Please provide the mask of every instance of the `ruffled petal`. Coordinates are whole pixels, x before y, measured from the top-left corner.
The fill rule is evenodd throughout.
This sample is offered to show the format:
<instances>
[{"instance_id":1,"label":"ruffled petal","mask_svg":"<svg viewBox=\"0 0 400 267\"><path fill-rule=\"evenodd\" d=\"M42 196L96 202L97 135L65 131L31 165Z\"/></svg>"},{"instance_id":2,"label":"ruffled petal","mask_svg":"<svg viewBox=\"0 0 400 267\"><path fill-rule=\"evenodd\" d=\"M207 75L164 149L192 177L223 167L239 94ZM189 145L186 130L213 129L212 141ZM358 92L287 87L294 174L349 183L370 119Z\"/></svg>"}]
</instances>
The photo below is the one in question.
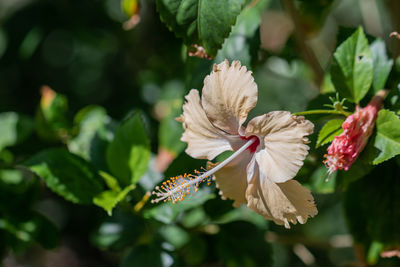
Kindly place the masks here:
<instances>
[{"instance_id":1,"label":"ruffled petal","mask_svg":"<svg viewBox=\"0 0 400 267\"><path fill-rule=\"evenodd\" d=\"M224 167L220 170L216 172L214 176L222 197L227 198L234 200L233 206L238 207L242 204L246 204L246 200L245 193L247 187L246 168L250 161L252 157L251 153L247 150L243 152L231 162ZM208 161L207 165L207 169L211 169L219 165Z\"/></svg>"},{"instance_id":2,"label":"ruffled petal","mask_svg":"<svg viewBox=\"0 0 400 267\"><path fill-rule=\"evenodd\" d=\"M306 146L309 140L305 137L313 132L314 125L303 117L297 117L286 111L276 111L253 118L248 124L245 131L246 136L258 135L264 141L259 148L259 150L256 154L256 159L258 163L264 170L266 175L272 182L281 183L293 178L301 167L310 147Z\"/></svg>"},{"instance_id":3,"label":"ruffled petal","mask_svg":"<svg viewBox=\"0 0 400 267\"><path fill-rule=\"evenodd\" d=\"M246 191L246 196L248 207L257 213L263 216L267 219L272 220L279 225L285 225L286 228L290 228L290 223L296 224L298 222L302 224L306 223L307 219L314 216L318 213L313 197L310 191L295 180L291 180L284 183L274 183L263 174L261 170L260 172L255 172L254 176L251 178Z\"/></svg>"},{"instance_id":4,"label":"ruffled petal","mask_svg":"<svg viewBox=\"0 0 400 267\"><path fill-rule=\"evenodd\" d=\"M241 126L245 121L250 110L255 107L257 100L257 86L252 76L251 71L247 71L246 67L241 65L239 61L233 61L230 67L229 62L226 60L218 65L214 65L212 73L205 78L204 82L204 86L202 90L202 104L207 116L213 125L228 133L237 134L240 130Z\"/></svg>"},{"instance_id":5,"label":"ruffled petal","mask_svg":"<svg viewBox=\"0 0 400 267\"><path fill-rule=\"evenodd\" d=\"M187 154L195 158L202 159L207 159L211 160L224 151L238 149L244 142L240 137L227 134L213 126L208 119L201 105L199 93L197 90L192 89L186 97L187 102L183 106L183 114L178 119L178 121L182 122L185 130L182 136L181 140L188 144L186 151Z\"/></svg>"}]
</instances>

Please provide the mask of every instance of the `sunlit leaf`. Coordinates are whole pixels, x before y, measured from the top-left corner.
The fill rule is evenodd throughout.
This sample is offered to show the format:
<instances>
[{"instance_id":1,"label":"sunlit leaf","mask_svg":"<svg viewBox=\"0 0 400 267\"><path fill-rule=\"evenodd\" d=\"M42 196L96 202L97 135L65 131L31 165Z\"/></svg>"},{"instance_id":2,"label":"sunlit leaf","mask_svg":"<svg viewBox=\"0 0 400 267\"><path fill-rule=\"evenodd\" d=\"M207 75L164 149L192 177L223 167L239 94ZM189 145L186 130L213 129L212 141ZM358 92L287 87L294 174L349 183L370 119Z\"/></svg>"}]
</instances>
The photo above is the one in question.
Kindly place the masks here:
<instances>
[{"instance_id":1,"label":"sunlit leaf","mask_svg":"<svg viewBox=\"0 0 400 267\"><path fill-rule=\"evenodd\" d=\"M319 133L316 145L317 148L325 144L334 140L335 136L339 135L343 132L342 125L344 121L343 119L335 119L328 121L322 128Z\"/></svg>"},{"instance_id":2,"label":"sunlit leaf","mask_svg":"<svg viewBox=\"0 0 400 267\"><path fill-rule=\"evenodd\" d=\"M22 142L32 133L33 127L33 121L28 117L18 114L14 112L7 112L5 113L0 113L0 152L4 148L8 146L12 146Z\"/></svg>"},{"instance_id":3,"label":"sunlit leaf","mask_svg":"<svg viewBox=\"0 0 400 267\"><path fill-rule=\"evenodd\" d=\"M118 179L121 185L128 185L137 183L141 176L146 172L150 158L150 147L149 140L142 121L140 113L138 112L125 121L116 132L113 140L107 150L107 161L109 168L114 176Z\"/></svg>"},{"instance_id":4,"label":"sunlit leaf","mask_svg":"<svg viewBox=\"0 0 400 267\"><path fill-rule=\"evenodd\" d=\"M225 38L229 35L231 28L235 23L237 15L239 14L246 0L221 0L217 1L197 0L157 0L157 9L163 22L167 25L170 30L174 32L177 36L182 38L187 45L196 44L202 45L205 49L208 55L215 56L217 52L221 47Z\"/></svg>"},{"instance_id":5,"label":"sunlit leaf","mask_svg":"<svg viewBox=\"0 0 400 267\"><path fill-rule=\"evenodd\" d=\"M101 180L96 171L90 164L83 159L63 149L54 148L42 151L37 154L24 163L28 168L42 178L46 184L51 190L65 198L67 200L76 203L87 204L91 204L93 198L101 192L103 188Z\"/></svg>"},{"instance_id":6,"label":"sunlit leaf","mask_svg":"<svg viewBox=\"0 0 400 267\"><path fill-rule=\"evenodd\" d=\"M120 191L108 190L103 192L94 198L93 201L94 204L101 207L111 216L113 208L121 201L125 198L128 193L135 188L135 185L130 185Z\"/></svg>"},{"instance_id":7,"label":"sunlit leaf","mask_svg":"<svg viewBox=\"0 0 400 267\"><path fill-rule=\"evenodd\" d=\"M340 45L336 50L334 54L334 61L331 70L331 78L336 89L342 96L353 102L358 103L367 93L372 83L373 71L373 58L368 43L368 41L361 27L359 27L356 32Z\"/></svg>"},{"instance_id":8,"label":"sunlit leaf","mask_svg":"<svg viewBox=\"0 0 400 267\"><path fill-rule=\"evenodd\" d=\"M373 160L373 164L379 164L395 156L400 154L400 118L393 112L385 109L378 112L378 117L376 123L377 134L375 140L375 147L380 150L380 154Z\"/></svg>"}]
</instances>

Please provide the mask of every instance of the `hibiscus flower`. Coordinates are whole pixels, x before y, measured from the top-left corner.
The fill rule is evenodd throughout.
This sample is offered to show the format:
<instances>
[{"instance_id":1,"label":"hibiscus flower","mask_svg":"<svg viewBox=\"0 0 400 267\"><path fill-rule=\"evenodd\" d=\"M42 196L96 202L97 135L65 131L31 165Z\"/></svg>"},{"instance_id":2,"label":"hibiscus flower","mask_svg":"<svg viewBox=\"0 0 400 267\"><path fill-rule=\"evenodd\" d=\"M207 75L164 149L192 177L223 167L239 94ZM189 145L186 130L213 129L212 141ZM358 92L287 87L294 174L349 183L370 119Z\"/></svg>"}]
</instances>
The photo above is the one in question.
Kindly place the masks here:
<instances>
[{"instance_id":1,"label":"hibiscus flower","mask_svg":"<svg viewBox=\"0 0 400 267\"><path fill-rule=\"evenodd\" d=\"M254 118L248 122L246 127L243 126L249 112L256 105L258 90L251 73L236 60L230 66L227 60L217 65L213 65L213 71L205 78L201 99L198 90L192 89L186 97L187 102L183 106L183 114L177 119L183 123L184 131L181 140L188 144L186 153L195 158L212 160L218 155L227 150L235 151L232 155L219 164L208 162L207 167L208 171L187 175L175 177L165 182L153 192L158 198L154 202L170 200L176 202L197 189L200 183L204 181L210 182L211 177L215 179L221 195L234 201L233 206L238 207L243 204L264 217L290 229L289 223L305 223L309 217L313 217L317 212L312 195L309 190L303 187L296 181L292 179L301 167L309 149L307 136L313 132L313 124L302 117L293 115L286 111L274 111Z\"/></svg>"}]
</instances>

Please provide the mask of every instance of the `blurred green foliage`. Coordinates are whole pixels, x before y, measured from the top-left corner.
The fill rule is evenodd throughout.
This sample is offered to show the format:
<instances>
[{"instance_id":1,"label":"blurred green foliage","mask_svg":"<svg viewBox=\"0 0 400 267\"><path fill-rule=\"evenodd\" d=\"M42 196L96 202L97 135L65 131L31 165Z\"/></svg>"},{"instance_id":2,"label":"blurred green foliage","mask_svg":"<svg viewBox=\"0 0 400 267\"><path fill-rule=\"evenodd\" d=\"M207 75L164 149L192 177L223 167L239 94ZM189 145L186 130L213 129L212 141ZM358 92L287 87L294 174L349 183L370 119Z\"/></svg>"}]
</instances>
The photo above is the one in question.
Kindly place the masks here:
<instances>
[{"instance_id":1,"label":"blurred green foliage","mask_svg":"<svg viewBox=\"0 0 400 267\"><path fill-rule=\"evenodd\" d=\"M397 1L361 0L221 0L217 1L167 0L99 0L95 1L3 0L0 4L0 257L4 266L345 266L399 266L399 258L381 258L389 252L400 254L399 214L400 126L400 40L389 37L389 33L400 27L396 18L400 12ZM214 185L201 187L197 193L182 202L151 204L150 192L163 179L205 167L206 161L193 159L184 152L185 144L180 139L184 129L178 121L187 92L193 88L201 90L204 77L211 72L213 62L238 60L253 73L259 91L258 104L249 117L275 110L297 111L315 124L315 133L311 137L310 152L296 178L313 192L320 213L304 225L296 225L288 230L274 224L245 207L233 208L232 201L221 199ZM355 103L365 106L376 92L384 88L390 91L378 116L375 130L366 147L349 171L338 171L328 177L323 161L327 144L343 131L341 126L347 115L355 111Z\"/></svg>"}]
</instances>

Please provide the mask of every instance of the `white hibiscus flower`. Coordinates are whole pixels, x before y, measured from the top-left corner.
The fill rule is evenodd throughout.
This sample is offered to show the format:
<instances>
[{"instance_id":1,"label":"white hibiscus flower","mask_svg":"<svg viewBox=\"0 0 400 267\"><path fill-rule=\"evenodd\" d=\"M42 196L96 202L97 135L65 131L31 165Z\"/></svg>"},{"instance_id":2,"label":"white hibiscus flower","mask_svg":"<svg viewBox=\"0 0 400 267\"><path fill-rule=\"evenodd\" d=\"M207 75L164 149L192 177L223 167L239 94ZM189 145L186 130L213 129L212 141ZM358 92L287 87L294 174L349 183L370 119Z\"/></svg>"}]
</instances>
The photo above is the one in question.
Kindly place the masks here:
<instances>
[{"instance_id":1,"label":"white hibiscus flower","mask_svg":"<svg viewBox=\"0 0 400 267\"><path fill-rule=\"evenodd\" d=\"M309 217L313 217L317 212L312 195L309 190L303 187L297 181L292 180L302 166L309 149L307 136L313 132L313 124L302 117L293 115L286 111L275 111L256 117L249 121L246 127L242 127L249 112L256 105L258 90L250 71L235 60L230 67L227 60L218 65L214 65L212 73L205 78L201 100L198 90L192 89L186 97L187 102L183 106L183 114L177 119L183 123L185 130L181 140L189 144L185 152L195 158L212 160L218 155L227 150L235 151L230 157L218 164L208 163L206 172L197 172L193 175L188 175L175 177L165 182L152 193L159 197L152 202L170 200L174 202L181 200L193 191L197 191L198 185L204 181L210 182L210 177L215 177L216 182L222 196L234 200L235 207L245 204L251 209L278 224L290 228L289 223L305 223Z\"/></svg>"}]
</instances>

